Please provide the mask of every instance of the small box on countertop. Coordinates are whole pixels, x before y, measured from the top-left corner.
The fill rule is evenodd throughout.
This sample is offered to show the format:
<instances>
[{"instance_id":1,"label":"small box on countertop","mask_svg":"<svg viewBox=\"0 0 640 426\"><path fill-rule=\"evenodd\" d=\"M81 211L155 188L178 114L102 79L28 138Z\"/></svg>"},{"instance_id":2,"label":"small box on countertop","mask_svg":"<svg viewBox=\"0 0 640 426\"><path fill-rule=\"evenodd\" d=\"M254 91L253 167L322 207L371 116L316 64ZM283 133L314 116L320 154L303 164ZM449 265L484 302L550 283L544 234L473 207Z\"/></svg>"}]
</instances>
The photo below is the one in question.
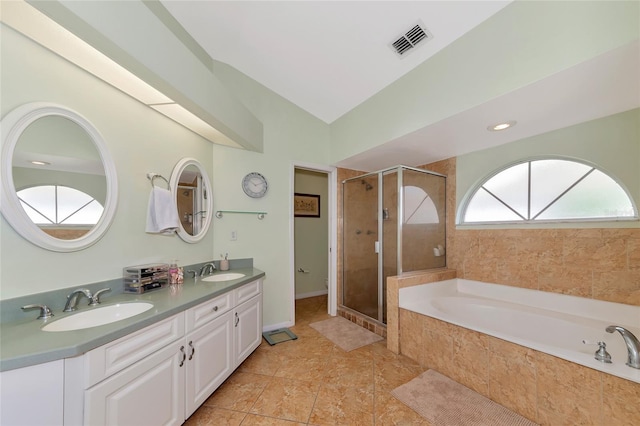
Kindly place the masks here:
<instances>
[{"instance_id":1,"label":"small box on countertop","mask_svg":"<svg viewBox=\"0 0 640 426\"><path fill-rule=\"evenodd\" d=\"M164 263L159 264L151 264L123 267L123 276L124 292L139 294L149 291L159 289L165 287L169 284L169 265Z\"/></svg>"}]
</instances>

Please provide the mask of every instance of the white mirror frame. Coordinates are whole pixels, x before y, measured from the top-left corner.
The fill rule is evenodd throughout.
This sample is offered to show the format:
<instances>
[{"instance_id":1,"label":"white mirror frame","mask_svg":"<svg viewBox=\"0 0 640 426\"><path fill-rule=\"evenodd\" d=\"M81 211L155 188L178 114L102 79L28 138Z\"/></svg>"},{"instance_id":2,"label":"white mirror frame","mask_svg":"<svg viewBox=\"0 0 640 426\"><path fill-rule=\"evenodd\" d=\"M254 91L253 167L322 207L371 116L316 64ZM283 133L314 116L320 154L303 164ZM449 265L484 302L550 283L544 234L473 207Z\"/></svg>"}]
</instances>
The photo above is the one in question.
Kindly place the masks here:
<instances>
[{"instance_id":1,"label":"white mirror frame","mask_svg":"<svg viewBox=\"0 0 640 426\"><path fill-rule=\"evenodd\" d=\"M116 211L118 190L116 170L104 140L100 134L87 119L76 112L60 105L44 102L36 102L23 105L9 112L0 122L1 137L4 142L1 155L1 166L0 175L2 179L0 209L4 217L17 233L33 244L48 250L59 252L70 252L82 250L96 243L106 233L112 222ZM71 240L63 240L50 236L33 223L20 204L13 181L12 168L12 160L14 151L20 137L25 129L36 120L47 116L59 116L71 120L87 132L94 143L99 154L105 171L107 191L103 214L97 224L87 233L79 238Z\"/></svg>"},{"instance_id":2,"label":"white mirror frame","mask_svg":"<svg viewBox=\"0 0 640 426\"><path fill-rule=\"evenodd\" d=\"M190 243L196 243L202 240L205 236L210 228L213 212L212 189L211 182L208 175L200 162L193 158L183 158L177 163L172 172L170 180L170 186L173 199L176 201L179 181L182 173L188 166L193 165L199 170L205 183L208 196L205 205L206 212L205 221L201 230L197 235L192 235L185 231L181 222L177 232L178 236L184 241Z\"/></svg>"}]
</instances>

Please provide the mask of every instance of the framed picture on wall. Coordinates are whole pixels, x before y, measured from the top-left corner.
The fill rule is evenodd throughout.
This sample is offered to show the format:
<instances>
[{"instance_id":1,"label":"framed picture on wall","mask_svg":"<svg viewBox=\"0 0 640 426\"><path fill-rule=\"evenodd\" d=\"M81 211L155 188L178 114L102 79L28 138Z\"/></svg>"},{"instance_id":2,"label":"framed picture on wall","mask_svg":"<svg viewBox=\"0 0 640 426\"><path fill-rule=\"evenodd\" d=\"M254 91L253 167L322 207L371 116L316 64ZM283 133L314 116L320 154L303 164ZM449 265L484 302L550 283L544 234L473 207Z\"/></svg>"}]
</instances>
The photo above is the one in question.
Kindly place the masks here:
<instances>
[{"instance_id":1,"label":"framed picture on wall","mask_svg":"<svg viewBox=\"0 0 640 426\"><path fill-rule=\"evenodd\" d=\"M294 193L294 217L309 217L320 218L320 195L306 194L298 193Z\"/></svg>"}]
</instances>

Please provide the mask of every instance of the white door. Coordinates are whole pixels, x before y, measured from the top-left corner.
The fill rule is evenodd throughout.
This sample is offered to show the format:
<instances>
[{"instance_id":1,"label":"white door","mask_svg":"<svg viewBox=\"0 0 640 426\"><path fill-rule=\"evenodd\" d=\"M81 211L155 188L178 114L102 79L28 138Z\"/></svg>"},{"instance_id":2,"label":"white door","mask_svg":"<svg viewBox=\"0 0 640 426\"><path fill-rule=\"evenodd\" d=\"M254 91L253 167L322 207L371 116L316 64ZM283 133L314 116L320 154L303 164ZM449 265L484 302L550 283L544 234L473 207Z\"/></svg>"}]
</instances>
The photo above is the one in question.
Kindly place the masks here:
<instances>
[{"instance_id":1,"label":"white door","mask_svg":"<svg viewBox=\"0 0 640 426\"><path fill-rule=\"evenodd\" d=\"M187 335L186 342L187 357L186 398L186 419L190 416L220 385L234 371L233 342L233 311L226 314Z\"/></svg>"}]
</instances>

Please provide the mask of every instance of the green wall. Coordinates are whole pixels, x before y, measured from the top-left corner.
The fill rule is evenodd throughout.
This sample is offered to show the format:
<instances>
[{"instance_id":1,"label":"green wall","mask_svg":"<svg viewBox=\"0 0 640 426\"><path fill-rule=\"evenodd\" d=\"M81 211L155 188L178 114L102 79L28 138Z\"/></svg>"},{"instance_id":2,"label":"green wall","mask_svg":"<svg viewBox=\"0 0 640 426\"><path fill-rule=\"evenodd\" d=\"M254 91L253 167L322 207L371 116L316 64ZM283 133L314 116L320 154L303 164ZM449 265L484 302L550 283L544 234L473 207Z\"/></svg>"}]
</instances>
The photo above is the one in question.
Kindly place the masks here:
<instances>
[{"instance_id":1,"label":"green wall","mask_svg":"<svg viewBox=\"0 0 640 426\"><path fill-rule=\"evenodd\" d=\"M640 37L640 1L523 1L517 0L512 3L407 74L331 124L331 158L332 164L420 129L539 80L617 47L623 46Z\"/></svg>"},{"instance_id":2,"label":"green wall","mask_svg":"<svg viewBox=\"0 0 640 426\"><path fill-rule=\"evenodd\" d=\"M221 63L214 62L214 73L248 108L264 125L264 150L262 154L215 145L213 154L214 168L214 209L219 210L267 211L265 220L257 220L255 216L226 214L222 219L214 219L214 248L216 256L227 251L231 258L252 257L256 267L265 271L267 275L264 288L264 326L285 324L293 320L289 307L293 304L292 284L289 276L294 266L290 260L292 256L291 235L293 180L293 162L302 162L324 165L328 165L329 126L231 67ZM240 184L243 176L253 171L263 174L269 182L269 191L263 199L252 199L243 194ZM237 241L230 241L231 230L237 231Z\"/></svg>"},{"instance_id":3,"label":"green wall","mask_svg":"<svg viewBox=\"0 0 640 426\"><path fill-rule=\"evenodd\" d=\"M636 206L640 206L640 108L524 139L500 146L457 157L456 174L456 203L458 212L464 198L474 186L494 171L507 165L527 158L539 156L559 156L585 160L592 163L613 177L626 188L635 202ZM609 223L605 226L640 227L638 222ZM604 226L604 222L595 222L590 225L581 224L578 226ZM577 225L545 224L544 228Z\"/></svg>"},{"instance_id":4,"label":"green wall","mask_svg":"<svg viewBox=\"0 0 640 426\"><path fill-rule=\"evenodd\" d=\"M89 120L102 135L115 163L119 185L118 204L114 221L105 236L96 244L82 251L70 253L58 253L45 250L29 243L14 231L4 218L0 218L0 298L5 299L121 277L124 266L153 262L165 262L177 257L181 264L203 262L213 257L213 231L199 244L186 244L176 236L172 237L145 234L147 204L151 186L146 177L146 172L157 172L168 178L175 164L183 157L195 157L201 162L209 175L213 174L213 149L212 144L165 117L99 80L2 24L1 25L0 111L3 117L14 108L29 102L53 102L75 110Z\"/></svg>"}]
</instances>

